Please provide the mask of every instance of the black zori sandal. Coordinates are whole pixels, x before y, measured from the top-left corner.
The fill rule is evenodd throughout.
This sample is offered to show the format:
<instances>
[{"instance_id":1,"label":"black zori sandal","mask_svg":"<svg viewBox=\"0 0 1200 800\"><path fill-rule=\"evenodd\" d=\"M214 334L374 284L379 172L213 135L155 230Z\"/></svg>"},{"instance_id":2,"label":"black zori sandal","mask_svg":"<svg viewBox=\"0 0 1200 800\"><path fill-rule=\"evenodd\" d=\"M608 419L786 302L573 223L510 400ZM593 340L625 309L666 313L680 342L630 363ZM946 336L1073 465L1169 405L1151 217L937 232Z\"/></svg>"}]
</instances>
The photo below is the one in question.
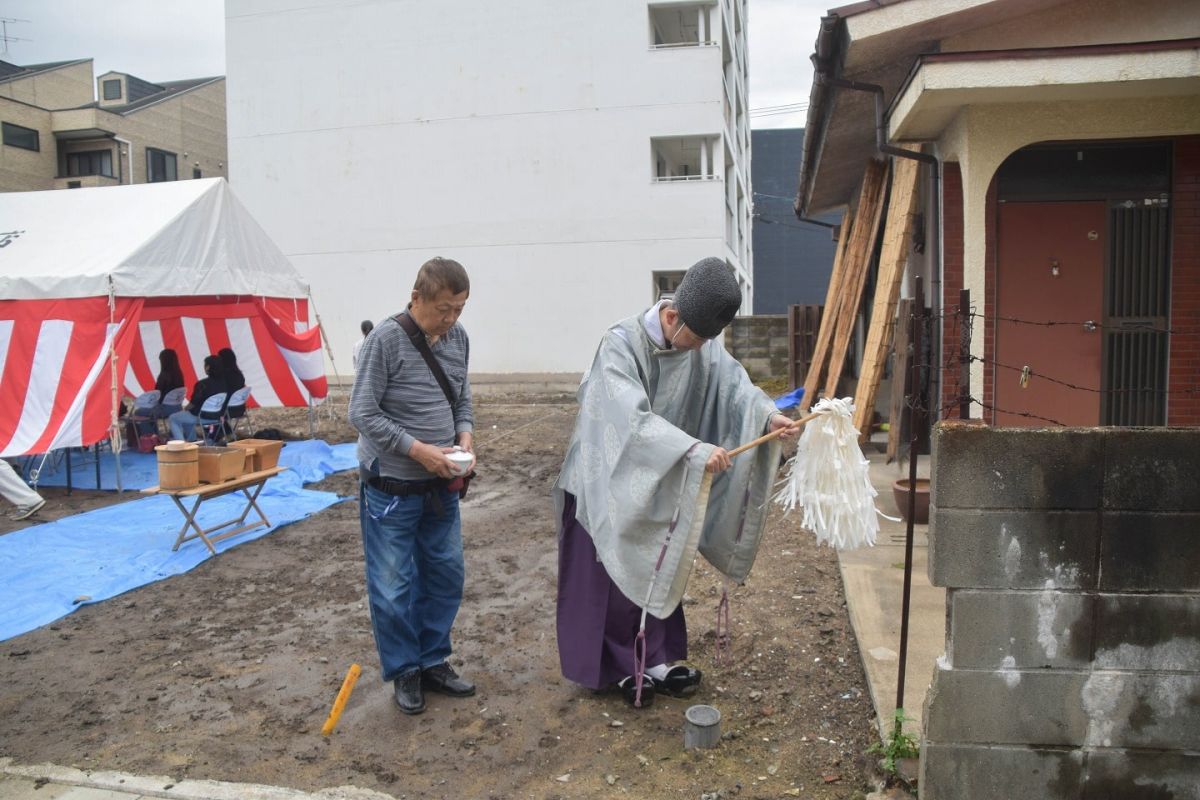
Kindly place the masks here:
<instances>
[{"instance_id":1,"label":"black zori sandal","mask_svg":"<svg viewBox=\"0 0 1200 800\"><path fill-rule=\"evenodd\" d=\"M693 694L697 689L702 677L701 670L681 664L671 667L664 678L657 681L656 687L665 693L674 697L683 697Z\"/></svg>"},{"instance_id":2,"label":"black zori sandal","mask_svg":"<svg viewBox=\"0 0 1200 800\"><path fill-rule=\"evenodd\" d=\"M634 676L629 676L619 681L617 685L629 705L642 708L652 705L656 693L655 682L649 675L643 674L643 679L641 689L640 703L638 702L636 681Z\"/></svg>"}]
</instances>

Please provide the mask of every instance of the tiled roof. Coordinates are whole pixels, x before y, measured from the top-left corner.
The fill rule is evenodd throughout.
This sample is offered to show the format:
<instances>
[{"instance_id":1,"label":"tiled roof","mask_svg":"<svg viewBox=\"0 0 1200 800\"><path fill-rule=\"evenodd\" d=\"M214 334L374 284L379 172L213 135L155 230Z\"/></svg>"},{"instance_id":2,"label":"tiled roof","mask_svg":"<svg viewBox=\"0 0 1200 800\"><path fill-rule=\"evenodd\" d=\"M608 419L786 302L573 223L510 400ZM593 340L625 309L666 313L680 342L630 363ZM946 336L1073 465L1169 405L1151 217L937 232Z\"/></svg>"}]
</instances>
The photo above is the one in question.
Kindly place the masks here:
<instances>
[{"instance_id":1,"label":"tiled roof","mask_svg":"<svg viewBox=\"0 0 1200 800\"><path fill-rule=\"evenodd\" d=\"M223 80L223 76L210 77L186 80L163 82L159 84L150 84L142 82L146 86L159 86L160 91L143 96L133 102L122 105L111 105L103 107L107 111L120 114L128 114L150 105L214 81Z\"/></svg>"},{"instance_id":2,"label":"tiled roof","mask_svg":"<svg viewBox=\"0 0 1200 800\"><path fill-rule=\"evenodd\" d=\"M0 60L0 83L15 79L28 77L38 73L53 70L87 61L91 59L77 59L73 60L21 66Z\"/></svg>"}]
</instances>

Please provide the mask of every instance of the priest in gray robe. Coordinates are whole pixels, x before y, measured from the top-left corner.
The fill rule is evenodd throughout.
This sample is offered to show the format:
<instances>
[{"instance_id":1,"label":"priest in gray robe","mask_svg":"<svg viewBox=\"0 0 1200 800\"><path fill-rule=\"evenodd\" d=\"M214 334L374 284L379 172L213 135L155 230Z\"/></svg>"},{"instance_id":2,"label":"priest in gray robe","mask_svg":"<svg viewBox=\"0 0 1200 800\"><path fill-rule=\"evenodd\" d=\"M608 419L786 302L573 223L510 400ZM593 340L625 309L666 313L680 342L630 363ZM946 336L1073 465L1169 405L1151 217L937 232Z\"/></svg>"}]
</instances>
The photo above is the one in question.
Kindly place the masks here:
<instances>
[{"instance_id":1,"label":"priest in gray robe","mask_svg":"<svg viewBox=\"0 0 1200 800\"><path fill-rule=\"evenodd\" d=\"M732 320L741 304L741 291L730 267L721 259L707 258L689 268L672 300L662 300L645 312L617 323L606 332L577 394L581 411L553 494L560 524L557 623L560 660L564 677L595 690L618 684L633 705L649 705L657 691L679 696L693 692L702 678L698 669L675 663L687 658L687 632L681 601L697 552L732 581L742 582L752 566L766 518L767 504L779 461L778 438L731 461L729 450L762 434L792 425L719 342L713 341Z\"/></svg>"}]
</instances>

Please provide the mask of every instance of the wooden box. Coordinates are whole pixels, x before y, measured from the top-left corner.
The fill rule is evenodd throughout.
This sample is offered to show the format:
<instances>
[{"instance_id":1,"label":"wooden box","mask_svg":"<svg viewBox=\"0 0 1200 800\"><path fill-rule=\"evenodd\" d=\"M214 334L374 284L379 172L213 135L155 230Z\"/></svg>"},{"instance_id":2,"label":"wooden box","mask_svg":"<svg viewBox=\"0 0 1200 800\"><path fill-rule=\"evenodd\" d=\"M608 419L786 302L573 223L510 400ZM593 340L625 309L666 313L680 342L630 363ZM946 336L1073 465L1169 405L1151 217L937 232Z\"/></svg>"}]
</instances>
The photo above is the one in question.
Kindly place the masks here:
<instances>
[{"instance_id":1,"label":"wooden box","mask_svg":"<svg viewBox=\"0 0 1200 800\"><path fill-rule=\"evenodd\" d=\"M255 439L242 439L228 443L230 447L247 449L247 456L246 473L262 471L277 466L283 442L279 440Z\"/></svg>"},{"instance_id":2,"label":"wooden box","mask_svg":"<svg viewBox=\"0 0 1200 800\"><path fill-rule=\"evenodd\" d=\"M158 464L159 485L161 489L177 490L194 488L200 484L199 474L198 445L190 444L174 450L166 444L155 447Z\"/></svg>"},{"instance_id":3,"label":"wooden box","mask_svg":"<svg viewBox=\"0 0 1200 800\"><path fill-rule=\"evenodd\" d=\"M206 447L198 447L198 469L199 481L203 483L219 483L241 476L244 470L246 453L242 449L230 447Z\"/></svg>"}]
</instances>

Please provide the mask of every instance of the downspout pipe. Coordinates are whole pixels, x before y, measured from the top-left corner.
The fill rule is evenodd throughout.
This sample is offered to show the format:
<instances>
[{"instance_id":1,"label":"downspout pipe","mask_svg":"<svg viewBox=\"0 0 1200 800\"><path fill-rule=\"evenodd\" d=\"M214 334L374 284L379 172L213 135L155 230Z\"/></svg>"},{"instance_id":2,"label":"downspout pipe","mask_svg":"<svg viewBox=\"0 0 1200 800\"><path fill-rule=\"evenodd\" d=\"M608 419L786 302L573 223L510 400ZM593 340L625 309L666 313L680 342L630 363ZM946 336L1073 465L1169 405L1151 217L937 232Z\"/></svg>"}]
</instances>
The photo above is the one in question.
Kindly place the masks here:
<instances>
[{"instance_id":1,"label":"downspout pipe","mask_svg":"<svg viewBox=\"0 0 1200 800\"><path fill-rule=\"evenodd\" d=\"M931 295L936 309L942 285L941 226L941 162L935 155L900 148L888 143L887 126L884 110L884 89L878 85L829 76L818 63L815 78L817 83L834 88L873 93L874 99L875 125L877 150L882 154L919 161L929 165L931 200L933 218L931 224L931 241L933 245L931 252ZM941 396L941 370L931 369L931 394L936 408L940 408ZM937 339L938 345L935 363L940 363L940 356L944 343L939 329ZM917 299L924 304L924 298Z\"/></svg>"},{"instance_id":2,"label":"downspout pipe","mask_svg":"<svg viewBox=\"0 0 1200 800\"><path fill-rule=\"evenodd\" d=\"M113 135L113 140L118 143L118 161L120 164L121 150L121 145L124 145L127 152L125 165L120 168L128 172L128 180L124 181L125 175L122 175L123 182L132 185L133 181L133 150L131 142L119 136Z\"/></svg>"}]
</instances>

